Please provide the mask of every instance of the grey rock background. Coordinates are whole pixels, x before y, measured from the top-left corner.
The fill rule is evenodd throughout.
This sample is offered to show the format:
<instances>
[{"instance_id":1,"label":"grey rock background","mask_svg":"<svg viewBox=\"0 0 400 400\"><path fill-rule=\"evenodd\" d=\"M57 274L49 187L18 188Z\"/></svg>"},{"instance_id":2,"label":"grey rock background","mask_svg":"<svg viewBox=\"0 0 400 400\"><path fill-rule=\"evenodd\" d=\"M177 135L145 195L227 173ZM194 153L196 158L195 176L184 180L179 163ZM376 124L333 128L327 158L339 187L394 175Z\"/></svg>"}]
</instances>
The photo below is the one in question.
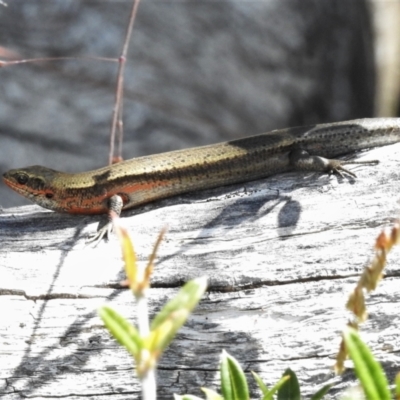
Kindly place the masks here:
<instances>
[{"instance_id":1,"label":"grey rock background","mask_svg":"<svg viewBox=\"0 0 400 400\"><path fill-rule=\"evenodd\" d=\"M373 38L368 4L361 0L272 0L249 2L233 1L145 1L141 3L131 42L125 80L126 85L124 109L125 139L123 153L125 158L211 143L289 126L374 116L375 82ZM79 60L39 63L0 68L0 171L22 166L39 164L65 171L83 171L107 164L110 123L114 97L117 63ZM117 57L120 52L132 1L22 0L8 0L8 7L0 6L0 46L19 54L21 58L75 56L79 57L92 56ZM4 207L23 204L24 200L0 183L0 205Z\"/></svg>"}]
</instances>

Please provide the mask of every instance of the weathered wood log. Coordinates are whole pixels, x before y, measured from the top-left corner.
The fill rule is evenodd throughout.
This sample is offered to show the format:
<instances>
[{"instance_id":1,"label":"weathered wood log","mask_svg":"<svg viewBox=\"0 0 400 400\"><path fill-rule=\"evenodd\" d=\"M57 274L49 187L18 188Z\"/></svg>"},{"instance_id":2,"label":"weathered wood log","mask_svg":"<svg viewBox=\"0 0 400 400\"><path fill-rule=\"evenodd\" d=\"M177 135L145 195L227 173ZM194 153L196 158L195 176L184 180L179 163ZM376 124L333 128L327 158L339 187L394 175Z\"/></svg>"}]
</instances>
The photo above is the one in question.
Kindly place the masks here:
<instances>
[{"instance_id":1,"label":"weathered wood log","mask_svg":"<svg viewBox=\"0 0 400 400\"><path fill-rule=\"evenodd\" d=\"M359 178L351 180L311 173L289 173L254 182L201 192L164 200L124 213L123 222L130 230L140 262L145 262L160 230L168 225L168 232L159 252L150 292L150 303L152 316L188 280L201 275L209 276L209 291L161 359L158 372L159 399L171 399L172 393L201 395L200 386L218 388L218 360L222 348L238 358L251 381L250 370L258 372L268 385L273 385L288 366L298 373L303 395L310 395L332 378L337 383L327 399L338 398L345 388L356 383L351 368L341 377L335 379L332 370L340 340L340 332L350 316L345 309L347 297L373 253L373 245L378 234L398 216L398 197L400 144L367 151L361 158L382 160L378 167L353 167ZM83 217L58 214L31 206L4 210L0 215L0 360L0 397L5 400L12 400L27 396L52 399L67 396L72 399L97 398L117 399L138 398L140 391L130 356L109 336L97 314L98 306L109 304L131 320L135 321L135 306L131 293L117 286L124 277L119 244L115 237L95 248L85 247L85 237L95 230L100 217ZM378 357L391 381L398 371L399 359L398 321L399 251L395 249L386 270L386 277L367 299L370 318L362 328L362 336ZM257 389L252 382L252 396L257 397Z\"/></svg>"}]
</instances>

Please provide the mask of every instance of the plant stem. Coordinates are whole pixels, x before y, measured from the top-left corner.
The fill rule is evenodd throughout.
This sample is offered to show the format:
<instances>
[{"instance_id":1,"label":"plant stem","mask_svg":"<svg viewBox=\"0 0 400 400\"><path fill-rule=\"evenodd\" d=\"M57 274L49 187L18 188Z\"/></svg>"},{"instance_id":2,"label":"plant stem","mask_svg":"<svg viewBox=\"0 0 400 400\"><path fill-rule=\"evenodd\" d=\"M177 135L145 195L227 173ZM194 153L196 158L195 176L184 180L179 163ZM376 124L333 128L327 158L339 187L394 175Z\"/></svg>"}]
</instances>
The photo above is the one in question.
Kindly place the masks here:
<instances>
[{"instance_id":1,"label":"plant stem","mask_svg":"<svg viewBox=\"0 0 400 400\"><path fill-rule=\"evenodd\" d=\"M115 102L113 110L112 122L110 138L110 143L109 164L113 164L114 154L115 133L118 125L119 137L119 151L121 151L122 135L123 137L122 126L122 115L123 92L124 72L126 61L130 37L131 37L133 26L136 16L140 0L133 0L133 4L129 21L121 54L119 58L119 66L117 78L117 85L115 98ZM122 158L122 154L118 154L118 159Z\"/></svg>"}]
</instances>

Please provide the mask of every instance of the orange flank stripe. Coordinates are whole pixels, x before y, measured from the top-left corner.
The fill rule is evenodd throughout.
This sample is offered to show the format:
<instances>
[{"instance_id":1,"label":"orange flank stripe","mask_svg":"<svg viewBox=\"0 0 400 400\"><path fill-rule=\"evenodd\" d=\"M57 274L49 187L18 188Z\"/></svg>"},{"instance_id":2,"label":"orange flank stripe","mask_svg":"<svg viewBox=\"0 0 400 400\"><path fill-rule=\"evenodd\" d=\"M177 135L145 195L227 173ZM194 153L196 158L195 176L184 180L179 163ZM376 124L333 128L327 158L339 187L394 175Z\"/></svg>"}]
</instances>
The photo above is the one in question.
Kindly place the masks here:
<instances>
[{"instance_id":1,"label":"orange flank stripe","mask_svg":"<svg viewBox=\"0 0 400 400\"><path fill-rule=\"evenodd\" d=\"M148 191L150 195L152 190L157 187L167 185L169 181L160 181L156 183L146 183L129 185L119 188L119 190L115 190L106 193L105 195L87 198L82 200L77 205L76 199L64 199L60 205L70 213L75 214L101 214L108 213L109 209L106 200L116 194L121 196L125 206L129 201L128 193L133 193L139 191ZM150 202L151 196L148 197Z\"/></svg>"},{"instance_id":2,"label":"orange flank stripe","mask_svg":"<svg viewBox=\"0 0 400 400\"><path fill-rule=\"evenodd\" d=\"M132 193L138 191L143 191L147 190L150 192L155 188L162 186L166 186L166 185L170 184L170 181L159 181L157 182L145 183L130 185L123 187L119 190L112 194L125 193Z\"/></svg>"},{"instance_id":3,"label":"orange flank stripe","mask_svg":"<svg viewBox=\"0 0 400 400\"><path fill-rule=\"evenodd\" d=\"M95 207L93 206L87 208L76 206L67 206L69 207L65 207L65 208L68 213L75 214L81 214L85 215L92 214L104 214L108 212L108 208L104 206Z\"/></svg>"}]
</instances>

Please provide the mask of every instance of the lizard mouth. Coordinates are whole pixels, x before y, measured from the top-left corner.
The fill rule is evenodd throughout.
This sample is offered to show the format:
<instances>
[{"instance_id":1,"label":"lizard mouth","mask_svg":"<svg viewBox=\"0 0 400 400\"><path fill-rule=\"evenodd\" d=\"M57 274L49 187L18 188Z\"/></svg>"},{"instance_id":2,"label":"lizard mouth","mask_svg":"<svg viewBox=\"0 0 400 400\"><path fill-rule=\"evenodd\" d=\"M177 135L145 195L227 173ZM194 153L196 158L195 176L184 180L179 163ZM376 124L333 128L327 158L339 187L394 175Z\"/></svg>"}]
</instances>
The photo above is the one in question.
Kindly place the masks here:
<instances>
[{"instance_id":1,"label":"lizard mouth","mask_svg":"<svg viewBox=\"0 0 400 400\"><path fill-rule=\"evenodd\" d=\"M8 178L6 174L3 175L3 180L5 184L13 190L22 195L30 199L34 198L40 194L38 193L33 193L17 183L12 179Z\"/></svg>"},{"instance_id":2,"label":"lizard mouth","mask_svg":"<svg viewBox=\"0 0 400 400\"><path fill-rule=\"evenodd\" d=\"M20 192L20 190L22 190L13 180L8 178L6 174L5 175L4 173L3 178L4 183L12 189L16 191Z\"/></svg>"}]
</instances>

